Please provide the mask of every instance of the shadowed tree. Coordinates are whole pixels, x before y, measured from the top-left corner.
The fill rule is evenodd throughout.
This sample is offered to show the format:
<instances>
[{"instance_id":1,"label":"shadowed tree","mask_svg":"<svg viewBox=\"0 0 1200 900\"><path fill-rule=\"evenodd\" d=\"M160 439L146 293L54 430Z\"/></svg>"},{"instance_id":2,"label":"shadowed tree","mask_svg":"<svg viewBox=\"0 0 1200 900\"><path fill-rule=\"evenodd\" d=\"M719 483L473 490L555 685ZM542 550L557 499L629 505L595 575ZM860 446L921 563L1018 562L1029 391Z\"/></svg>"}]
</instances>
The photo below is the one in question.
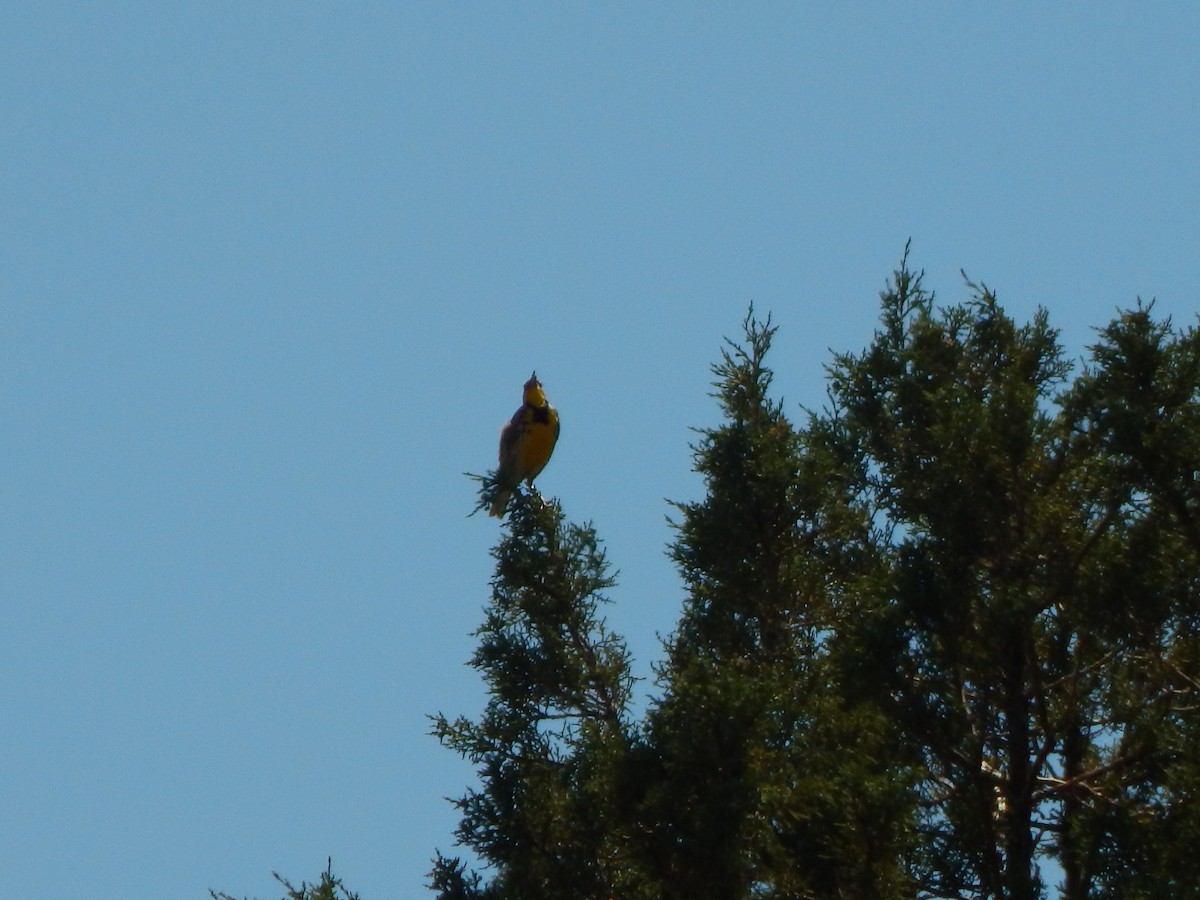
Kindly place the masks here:
<instances>
[{"instance_id":1,"label":"shadowed tree","mask_svg":"<svg viewBox=\"0 0 1200 900\"><path fill-rule=\"evenodd\" d=\"M1065 870L1065 897L1102 896L1108 883L1126 885L1148 877L1155 896L1171 896L1173 878L1148 849L1139 856L1134 828L1119 842L1112 822L1146 818L1156 797L1188 840L1199 838L1188 802L1195 752L1185 738L1196 717L1197 546L1191 531L1197 509L1197 348L1195 332L1177 333L1142 309L1124 314L1103 332L1087 371L1073 383L1045 313L1018 327L983 287L970 302L937 312L917 277L903 267L883 299L883 326L866 353L838 357L830 373L837 411L827 429L860 501L886 532L890 584L885 603L863 621L894 654L879 699L921 763L921 841L914 865L927 896L1031 898L1043 895L1038 860L1053 855ZM1193 872L1195 863L1176 855L1173 862ZM1154 842L1161 857L1173 842Z\"/></svg>"},{"instance_id":2,"label":"shadowed tree","mask_svg":"<svg viewBox=\"0 0 1200 900\"><path fill-rule=\"evenodd\" d=\"M676 503L672 555L686 594L643 714L633 714L629 653L599 613L614 582L597 534L530 490L515 493L494 556L493 590L471 663L485 680L489 699L478 719L433 717L433 734L477 766L479 783L454 802L462 816L455 835L471 859L437 855L429 886L445 900L735 900L739 898L995 898L1195 898L1200 880L1200 549L1200 332L1178 328L1140 303L1103 328L1076 375L1044 310L1022 325L1007 315L990 290L970 283L967 301L939 307L906 262L881 296L881 324L866 349L832 358L826 407L789 420L766 363L776 327L748 314L742 340L728 343L713 370L722 422L699 433L693 459L706 487L700 501ZM319 885L283 886L298 900L354 898L327 869ZM490 504L497 480L482 477L480 509Z\"/></svg>"},{"instance_id":3,"label":"shadowed tree","mask_svg":"<svg viewBox=\"0 0 1200 900\"><path fill-rule=\"evenodd\" d=\"M875 706L862 704L846 690L828 648L840 610L837 585L869 580L876 565L864 519L846 506L830 479L829 458L813 451L769 395L772 373L764 363L776 328L749 315L744 325L745 344L729 344L714 371L724 424L704 432L695 449L695 469L706 478L706 498L701 502L675 505L681 516L672 553L688 590L682 617L658 674L663 696L648 715L648 739L663 767L648 810L647 829L658 837L664 897L904 896L909 888L899 857L912 804L907 785L911 773L896 761L890 728ZM846 552L855 539L865 546Z\"/></svg>"},{"instance_id":4,"label":"shadowed tree","mask_svg":"<svg viewBox=\"0 0 1200 900\"><path fill-rule=\"evenodd\" d=\"M833 357L827 406L793 422L770 394L772 323L747 315L743 341L728 344L713 371L723 422L700 433L693 456L706 488L700 501L677 504L672 555L687 590L678 627L668 638L649 707L639 720L630 711L629 659L597 613L612 580L593 529L566 523L557 504L518 495L495 555L493 593L472 663L487 682L490 700L479 720L435 718L434 734L479 767L480 785L456 802L463 815L457 835L482 867L438 855L431 885L445 898L996 898L1034 900L1056 887L1067 898L1194 896L1200 873L1200 544L1200 339L1139 305L1103 328L1083 370L1075 376L1044 310L1020 325L982 285L960 304L939 307L904 261L883 295L880 328L863 352Z\"/></svg>"},{"instance_id":5,"label":"shadowed tree","mask_svg":"<svg viewBox=\"0 0 1200 900\"><path fill-rule=\"evenodd\" d=\"M328 859L326 868L317 884L309 884L303 881L298 888L277 873L273 876L287 892L282 900L359 900L358 895L346 889L342 883L332 872L332 860ZM224 892L210 891L211 900L235 900L237 899Z\"/></svg>"},{"instance_id":6,"label":"shadowed tree","mask_svg":"<svg viewBox=\"0 0 1200 900\"><path fill-rule=\"evenodd\" d=\"M613 581L593 529L566 523L558 506L518 491L509 504L508 529L494 552L496 563L492 600L478 634L479 647L471 661L487 681L490 699L479 722L435 716L433 733L446 745L478 765L482 785L455 802L463 816L456 836L496 872L486 886L460 860L438 856L433 873L433 887L445 897L578 898L607 896L630 878L625 861L628 840L614 812L615 769L631 743L626 714L632 682L624 643L607 629L597 611Z\"/></svg>"}]
</instances>

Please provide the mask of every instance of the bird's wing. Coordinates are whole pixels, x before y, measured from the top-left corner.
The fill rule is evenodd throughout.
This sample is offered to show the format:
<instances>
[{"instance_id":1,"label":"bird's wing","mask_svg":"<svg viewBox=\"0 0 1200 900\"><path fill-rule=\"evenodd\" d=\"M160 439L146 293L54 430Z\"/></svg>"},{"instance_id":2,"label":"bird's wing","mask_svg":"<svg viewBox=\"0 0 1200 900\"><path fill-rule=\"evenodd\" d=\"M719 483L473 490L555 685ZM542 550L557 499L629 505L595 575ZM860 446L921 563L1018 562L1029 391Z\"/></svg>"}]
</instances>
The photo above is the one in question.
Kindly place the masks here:
<instances>
[{"instance_id":1,"label":"bird's wing","mask_svg":"<svg viewBox=\"0 0 1200 900\"><path fill-rule=\"evenodd\" d=\"M501 432L498 457L499 461L498 480L503 483L511 481L515 484L516 480L513 470L516 460L516 449L524 430L524 405L514 413L511 419L503 428Z\"/></svg>"}]
</instances>

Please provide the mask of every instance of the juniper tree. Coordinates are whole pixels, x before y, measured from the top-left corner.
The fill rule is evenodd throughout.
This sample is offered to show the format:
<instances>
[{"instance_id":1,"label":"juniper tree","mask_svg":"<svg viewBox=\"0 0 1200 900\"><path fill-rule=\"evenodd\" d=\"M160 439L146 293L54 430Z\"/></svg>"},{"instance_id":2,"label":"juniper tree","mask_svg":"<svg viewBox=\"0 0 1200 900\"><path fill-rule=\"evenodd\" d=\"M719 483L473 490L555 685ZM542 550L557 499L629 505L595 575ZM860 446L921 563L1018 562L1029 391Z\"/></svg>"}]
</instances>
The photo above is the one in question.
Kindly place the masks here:
<instances>
[{"instance_id":1,"label":"juniper tree","mask_svg":"<svg viewBox=\"0 0 1200 900\"><path fill-rule=\"evenodd\" d=\"M275 873L274 878L287 892L282 900L359 900L359 896L345 888L340 879L333 875L331 858L329 858L325 869L321 874L320 879L315 885L303 881L297 888L287 879ZM210 890L211 900L237 900L227 893Z\"/></svg>"},{"instance_id":2,"label":"juniper tree","mask_svg":"<svg viewBox=\"0 0 1200 900\"><path fill-rule=\"evenodd\" d=\"M853 629L892 653L877 694L922 772L920 846L913 859L923 896L1031 898L1043 895L1038 859L1054 856L1065 872L1062 894L1078 899L1145 882L1155 897L1198 882L1170 874L1167 862L1194 873L1195 861L1177 848L1198 838L1194 808L1197 679L1196 632L1200 559L1190 530L1197 514L1197 335L1153 322L1145 308L1123 315L1104 331L1085 374L1068 387L1069 369L1044 311L1023 327L1013 322L984 287L969 302L939 310L905 265L883 298L882 327L864 354L838 356L830 373L835 411L824 428L860 503L885 532L890 584L882 603ZM1151 839L1131 822L1153 823L1156 814L1177 829L1169 840Z\"/></svg>"},{"instance_id":3,"label":"juniper tree","mask_svg":"<svg viewBox=\"0 0 1200 900\"><path fill-rule=\"evenodd\" d=\"M661 897L687 898L850 896L904 896L906 883L899 856L910 806L904 765L895 765L889 729L876 710L844 694L825 648L839 612L835 583L868 577L871 553L848 554L844 543L867 533L863 519L838 502L826 456L812 453L769 391L773 375L765 362L776 328L750 313L744 324L745 343L729 344L713 371L724 423L703 433L695 449L695 469L705 477L705 499L676 505L680 518L672 551L687 590L682 618L658 674L663 695L648 715L648 738L662 762L662 780L648 809L666 861Z\"/></svg>"},{"instance_id":4,"label":"juniper tree","mask_svg":"<svg viewBox=\"0 0 1200 900\"><path fill-rule=\"evenodd\" d=\"M437 858L433 886L445 897L750 898L938 897L1028 900L1047 895L1049 871L1061 871L1066 898L1193 896L1200 870L1200 485L1200 338L1138 305L1104 328L1077 376L1043 310L1023 325L1008 316L990 290L969 283L969 300L939 307L904 261L882 296L881 325L865 350L833 357L826 407L791 421L770 393L772 374L765 361L776 329L751 315L714 370L722 424L700 433L693 459L706 484L702 500L676 504L676 537L670 549L687 592L678 626L667 641L647 713L633 720L626 649L597 613L612 580L593 530L566 522L556 505L519 497L496 553L493 595L473 661L492 697L480 720L436 718L435 734L480 767L480 787L461 798L458 837L486 867L477 875L458 859Z\"/></svg>"},{"instance_id":5,"label":"juniper tree","mask_svg":"<svg viewBox=\"0 0 1200 900\"><path fill-rule=\"evenodd\" d=\"M496 562L491 601L478 634L480 644L470 663L484 675L490 698L480 721L436 715L433 732L442 742L479 766L480 786L455 802L463 816L456 837L495 872L487 885L458 858L437 857L432 886L447 898L571 898L606 897L629 881L627 843L614 810L615 767L629 743L628 707L632 678L624 642L607 629L597 610L613 580L593 528L566 523L559 506L518 491L510 502L507 531L493 553Z\"/></svg>"},{"instance_id":6,"label":"juniper tree","mask_svg":"<svg viewBox=\"0 0 1200 900\"><path fill-rule=\"evenodd\" d=\"M1057 788L1066 813L1058 845L1067 871L1067 897L1196 897L1200 876L1200 730L1200 398L1200 332L1176 329L1140 304L1105 327L1091 353L1091 364L1063 401L1070 427L1069 451L1082 461L1078 492L1089 501L1089 554L1079 554L1076 572L1080 624L1075 642L1088 648L1073 671L1093 659L1085 678L1093 694L1087 715L1074 714L1065 735L1064 770L1050 788Z\"/></svg>"}]
</instances>

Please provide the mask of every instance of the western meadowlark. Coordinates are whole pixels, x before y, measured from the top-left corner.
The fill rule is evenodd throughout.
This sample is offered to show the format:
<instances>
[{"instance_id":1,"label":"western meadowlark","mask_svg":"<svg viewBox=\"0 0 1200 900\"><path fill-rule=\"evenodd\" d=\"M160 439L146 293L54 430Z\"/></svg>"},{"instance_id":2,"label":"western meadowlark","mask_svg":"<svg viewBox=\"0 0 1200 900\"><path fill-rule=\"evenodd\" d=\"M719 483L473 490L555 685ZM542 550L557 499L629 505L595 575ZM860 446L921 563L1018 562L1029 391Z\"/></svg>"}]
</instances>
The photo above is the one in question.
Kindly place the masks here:
<instances>
[{"instance_id":1,"label":"western meadowlark","mask_svg":"<svg viewBox=\"0 0 1200 900\"><path fill-rule=\"evenodd\" d=\"M523 404L502 429L499 448L499 466L496 477L497 489L490 508L490 516L502 517L511 494L521 481L531 484L550 459L560 432L559 414L548 402L541 383L534 372L523 388Z\"/></svg>"}]
</instances>

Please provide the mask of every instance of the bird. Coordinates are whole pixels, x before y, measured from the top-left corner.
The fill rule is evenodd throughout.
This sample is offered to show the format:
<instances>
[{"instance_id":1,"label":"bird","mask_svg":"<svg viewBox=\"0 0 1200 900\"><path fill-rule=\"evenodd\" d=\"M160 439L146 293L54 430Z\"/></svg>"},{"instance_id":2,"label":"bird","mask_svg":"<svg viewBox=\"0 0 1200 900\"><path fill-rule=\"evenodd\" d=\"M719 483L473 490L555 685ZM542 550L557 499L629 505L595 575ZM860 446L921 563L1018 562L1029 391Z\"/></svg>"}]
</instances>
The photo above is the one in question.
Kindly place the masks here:
<instances>
[{"instance_id":1,"label":"bird","mask_svg":"<svg viewBox=\"0 0 1200 900\"><path fill-rule=\"evenodd\" d=\"M503 517L510 496L522 481L530 485L546 465L552 454L560 432L560 420L557 411L549 403L535 371L523 387L523 402L501 431L499 447L499 466L496 476L496 490L490 509L490 516Z\"/></svg>"}]
</instances>

